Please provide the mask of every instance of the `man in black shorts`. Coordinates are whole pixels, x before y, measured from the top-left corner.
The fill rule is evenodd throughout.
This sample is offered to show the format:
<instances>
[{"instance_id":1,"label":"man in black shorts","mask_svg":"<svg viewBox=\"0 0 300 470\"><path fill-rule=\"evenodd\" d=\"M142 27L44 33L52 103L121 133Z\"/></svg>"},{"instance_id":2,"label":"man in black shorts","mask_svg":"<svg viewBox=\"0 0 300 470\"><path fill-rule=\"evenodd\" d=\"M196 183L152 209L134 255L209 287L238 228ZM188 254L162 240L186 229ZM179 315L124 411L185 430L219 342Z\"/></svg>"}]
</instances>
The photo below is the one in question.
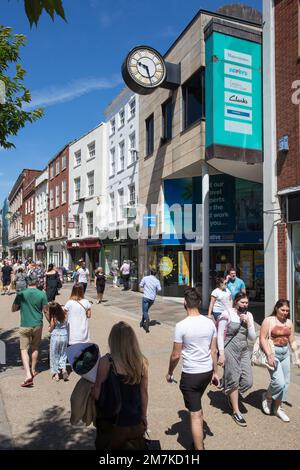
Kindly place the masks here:
<instances>
[{"instance_id":1,"label":"man in black shorts","mask_svg":"<svg viewBox=\"0 0 300 470\"><path fill-rule=\"evenodd\" d=\"M218 383L219 381L217 373L217 335L216 328L213 321L204 316L199 313L199 306L201 299L200 293L194 288L187 288L185 292L184 306L187 312L187 318L180 322L176 325L173 349L170 359L168 373L166 377L167 382L172 383L173 379L173 373L182 355L182 372L180 386L186 406L190 413L192 437L193 436L194 450L203 450L203 417L201 399L207 387L211 382Z\"/></svg>"}]
</instances>

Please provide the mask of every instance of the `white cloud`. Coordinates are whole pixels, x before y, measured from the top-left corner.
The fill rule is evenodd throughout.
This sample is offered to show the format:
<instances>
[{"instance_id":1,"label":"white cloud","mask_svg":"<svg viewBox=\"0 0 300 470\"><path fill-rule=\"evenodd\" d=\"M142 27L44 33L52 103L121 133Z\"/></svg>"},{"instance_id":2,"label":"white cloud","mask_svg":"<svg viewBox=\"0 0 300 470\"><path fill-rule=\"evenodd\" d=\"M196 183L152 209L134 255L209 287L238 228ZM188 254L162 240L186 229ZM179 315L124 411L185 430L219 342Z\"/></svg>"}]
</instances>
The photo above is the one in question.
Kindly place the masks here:
<instances>
[{"instance_id":1,"label":"white cloud","mask_svg":"<svg viewBox=\"0 0 300 470\"><path fill-rule=\"evenodd\" d=\"M44 107L56 104L67 102L94 91L99 90L114 88L121 83L121 79L115 77L111 79L93 78L79 79L68 83L61 87L54 87L56 86L45 88L40 90L32 91L32 101L26 105L26 109L40 106L44 106Z\"/></svg>"}]
</instances>

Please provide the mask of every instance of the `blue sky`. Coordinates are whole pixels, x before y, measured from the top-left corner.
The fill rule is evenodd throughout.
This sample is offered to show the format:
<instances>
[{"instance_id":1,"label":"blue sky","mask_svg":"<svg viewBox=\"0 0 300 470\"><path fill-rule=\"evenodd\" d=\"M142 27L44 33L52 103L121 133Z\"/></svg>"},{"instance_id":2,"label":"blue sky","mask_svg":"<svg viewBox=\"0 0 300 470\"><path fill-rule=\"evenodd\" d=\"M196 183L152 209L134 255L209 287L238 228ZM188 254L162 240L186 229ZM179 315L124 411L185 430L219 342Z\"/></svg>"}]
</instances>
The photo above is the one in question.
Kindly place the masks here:
<instances>
[{"instance_id":1,"label":"blue sky","mask_svg":"<svg viewBox=\"0 0 300 470\"><path fill-rule=\"evenodd\" d=\"M68 23L57 17L54 24L48 15L43 14L37 27L30 28L23 6L23 0L0 0L0 23L13 28L14 33L26 34L27 43L21 54L22 65L27 71L25 82L31 92L34 104L44 106L46 115L36 123L27 125L13 140L17 149L6 151L0 148L0 207L23 168L32 168L43 169L48 161L67 143L83 134L104 120L103 111L123 87L120 70L121 64L127 53L133 46L140 44L148 44L158 49L161 53L165 52L197 12L201 8L213 11L226 3L240 3L235 1L215 0L206 1L198 0L63 0ZM261 10L261 0L243 0L242 3L250 5Z\"/></svg>"}]
</instances>

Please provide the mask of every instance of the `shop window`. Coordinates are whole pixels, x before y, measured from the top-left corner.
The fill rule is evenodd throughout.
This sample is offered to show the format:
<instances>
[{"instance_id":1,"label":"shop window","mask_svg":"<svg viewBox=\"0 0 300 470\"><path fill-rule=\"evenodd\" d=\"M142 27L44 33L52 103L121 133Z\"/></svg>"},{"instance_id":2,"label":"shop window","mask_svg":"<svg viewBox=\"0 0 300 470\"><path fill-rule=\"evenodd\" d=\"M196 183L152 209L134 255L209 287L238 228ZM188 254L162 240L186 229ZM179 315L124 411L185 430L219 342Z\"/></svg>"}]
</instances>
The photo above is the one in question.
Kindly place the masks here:
<instances>
[{"instance_id":1,"label":"shop window","mask_svg":"<svg viewBox=\"0 0 300 470\"><path fill-rule=\"evenodd\" d=\"M182 87L183 105L183 129L187 128L196 122L205 117L205 69L201 68L190 77L185 83Z\"/></svg>"},{"instance_id":2,"label":"shop window","mask_svg":"<svg viewBox=\"0 0 300 470\"><path fill-rule=\"evenodd\" d=\"M162 106L162 144L166 143L172 139L172 131L173 111L173 107L172 98L171 98L165 102Z\"/></svg>"},{"instance_id":3,"label":"shop window","mask_svg":"<svg viewBox=\"0 0 300 470\"><path fill-rule=\"evenodd\" d=\"M146 124L146 156L151 155L154 151L154 114L153 114L147 118L145 122Z\"/></svg>"}]
</instances>

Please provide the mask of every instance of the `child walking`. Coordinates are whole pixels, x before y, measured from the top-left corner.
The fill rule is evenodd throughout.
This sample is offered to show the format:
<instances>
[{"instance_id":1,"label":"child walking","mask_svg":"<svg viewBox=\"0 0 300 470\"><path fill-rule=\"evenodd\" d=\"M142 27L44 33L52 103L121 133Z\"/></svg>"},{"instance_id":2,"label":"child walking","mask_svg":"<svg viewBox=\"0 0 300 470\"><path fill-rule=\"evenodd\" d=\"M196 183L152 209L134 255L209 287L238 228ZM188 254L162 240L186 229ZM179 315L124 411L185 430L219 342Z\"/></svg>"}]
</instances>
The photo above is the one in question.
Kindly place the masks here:
<instances>
[{"instance_id":1,"label":"child walking","mask_svg":"<svg viewBox=\"0 0 300 470\"><path fill-rule=\"evenodd\" d=\"M48 330L51 334L50 345L50 367L53 380L58 382L60 378L59 374L61 370L64 381L68 381L68 374L66 370L67 356L66 352L68 344L68 332L67 315L61 306L61 305L55 302L51 302L49 305L50 324Z\"/></svg>"}]
</instances>

